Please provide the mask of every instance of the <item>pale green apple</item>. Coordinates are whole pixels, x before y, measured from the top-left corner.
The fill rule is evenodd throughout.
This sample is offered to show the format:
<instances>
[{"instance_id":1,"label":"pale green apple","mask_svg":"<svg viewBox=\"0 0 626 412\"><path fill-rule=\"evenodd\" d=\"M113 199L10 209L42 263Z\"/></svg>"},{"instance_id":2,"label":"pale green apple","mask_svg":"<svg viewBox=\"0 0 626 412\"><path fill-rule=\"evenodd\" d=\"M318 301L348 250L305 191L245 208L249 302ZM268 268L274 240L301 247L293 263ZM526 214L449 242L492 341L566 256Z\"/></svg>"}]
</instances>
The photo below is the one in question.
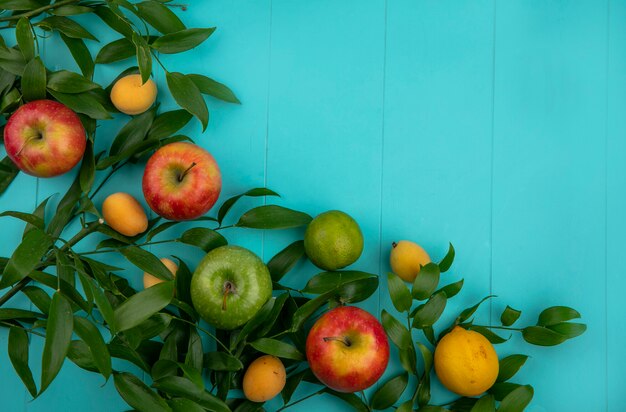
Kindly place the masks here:
<instances>
[{"instance_id":1,"label":"pale green apple","mask_svg":"<svg viewBox=\"0 0 626 412\"><path fill-rule=\"evenodd\" d=\"M266 302L270 299L272 291L272 282L269 271L263 261L252 252L244 248L230 245L220 247L211 251L202 259L193 275L191 283L191 296L194 307L205 321L219 329L232 330L244 324L251 319Z\"/></svg>"}]
</instances>

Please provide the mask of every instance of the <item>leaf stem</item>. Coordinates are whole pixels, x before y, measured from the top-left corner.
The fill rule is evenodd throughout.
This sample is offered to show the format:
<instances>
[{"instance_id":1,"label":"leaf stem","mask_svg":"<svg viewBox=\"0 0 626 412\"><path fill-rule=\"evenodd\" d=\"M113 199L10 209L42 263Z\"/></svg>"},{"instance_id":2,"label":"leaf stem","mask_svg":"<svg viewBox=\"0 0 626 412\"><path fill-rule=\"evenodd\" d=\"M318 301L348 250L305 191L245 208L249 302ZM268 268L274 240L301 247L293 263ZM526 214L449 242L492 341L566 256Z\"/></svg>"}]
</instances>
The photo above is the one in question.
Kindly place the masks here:
<instances>
[{"instance_id":1,"label":"leaf stem","mask_svg":"<svg viewBox=\"0 0 626 412\"><path fill-rule=\"evenodd\" d=\"M77 3L81 0L62 0L49 5L43 6L37 9L32 10L25 13L0 18L0 22L18 20L23 17L29 18L40 14L48 10L60 7L66 5L74 3Z\"/></svg>"},{"instance_id":2,"label":"leaf stem","mask_svg":"<svg viewBox=\"0 0 626 412\"><path fill-rule=\"evenodd\" d=\"M182 322L186 323L195 327L216 341L228 354L232 356L233 355L229 348L225 345L213 334L205 329L201 327L197 324L193 322L187 320L176 316L171 316L175 319Z\"/></svg>"},{"instance_id":3,"label":"leaf stem","mask_svg":"<svg viewBox=\"0 0 626 412\"><path fill-rule=\"evenodd\" d=\"M127 160L112 168L95 190L92 193L89 197L92 200L98 192L102 189L105 184L113 175L116 172L129 162Z\"/></svg>"},{"instance_id":4,"label":"leaf stem","mask_svg":"<svg viewBox=\"0 0 626 412\"><path fill-rule=\"evenodd\" d=\"M164 240L152 242L146 242L139 244L129 244L115 249L97 250L86 252L78 253L81 255L89 255L105 253L112 253L125 248L132 246L140 247L166 243L173 243L178 241L175 238L170 240Z\"/></svg>"},{"instance_id":5,"label":"leaf stem","mask_svg":"<svg viewBox=\"0 0 626 412\"><path fill-rule=\"evenodd\" d=\"M502 326L498 326L480 325L472 325L474 326L478 326L487 328L492 329L508 330L517 331L521 331L524 329L520 328L515 328Z\"/></svg>"},{"instance_id":6,"label":"leaf stem","mask_svg":"<svg viewBox=\"0 0 626 412\"><path fill-rule=\"evenodd\" d=\"M319 395L323 393L325 389L321 389L317 391L298 400L284 406L276 410L276 412L279 412L284 410L295 405L315 396Z\"/></svg>"}]
</instances>

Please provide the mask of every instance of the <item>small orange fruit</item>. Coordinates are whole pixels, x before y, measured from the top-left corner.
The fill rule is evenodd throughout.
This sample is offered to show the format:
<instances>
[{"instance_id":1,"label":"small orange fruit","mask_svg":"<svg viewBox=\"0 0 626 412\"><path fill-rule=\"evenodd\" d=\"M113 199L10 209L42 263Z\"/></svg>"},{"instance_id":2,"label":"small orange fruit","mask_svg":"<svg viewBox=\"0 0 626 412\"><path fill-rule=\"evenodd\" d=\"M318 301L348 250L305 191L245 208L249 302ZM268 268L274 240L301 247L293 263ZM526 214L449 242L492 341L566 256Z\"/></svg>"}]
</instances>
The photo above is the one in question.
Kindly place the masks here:
<instances>
[{"instance_id":1,"label":"small orange fruit","mask_svg":"<svg viewBox=\"0 0 626 412\"><path fill-rule=\"evenodd\" d=\"M143 279L144 289L148 288L164 281L158 278L147 272L144 272ZM160 258L161 262L168 268L171 273L175 276L178 269L178 266L171 260L167 258Z\"/></svg>"},{"instance_id":2,"label":"small orange fruit","mask_svg":"<svg viewBox=\"0 0 626 412\"><path fill-rule=\"evenodd\" d=\"M453 330L444 336L436 347L434 357L435 372L443 385L449 390L461 396L476 396L486 391L495 383L499 370L499 363L496 351L493 346L482 334L456 326Z\"/></svg>"},{"instance_id":3,"label":"small orange fruit","mask_svg":"<svg viewBox=\"0 0 626 412\"><path fill-rule=\"evenodd\" d=\"M413 242L405 240L392 243L392 249L390 255L390 264L392 271L405 281L410 282L414 281L421 269L421 268L432 261L426 251L419 245Z\"/></svg>"},{"instance_id":4,"label":"small orange fruit","mask_svg":"<svg viewBox=\"0 0 626 412\"><path fill-rule=\"evenodd\" d=\"M141 204L131 195L123 192L118 192L107 197L104 201L102 207L102 214L107 224L112 228L121 234L127 236L134 236L147 230L148 224L148 218Z\"/></svg>"},{"instance_id":5,"label":"small orange fruit","mask_svg":"<svg viewBox=\"0 0 626 412\"><path fill-rule=\"evenodd\" d=\"M148 79L146 83L142 84L142 79L140 74L132 74L120 78L114 85L111 91L110 98L113 104L119 111L129 115L135 115L143 113L150 108L155 101L157 96L157 88L155 83L152 79Z\"/></svg>"},{"instance_id":6,"label":"small orange fruit","mask_svg":"<svg viewBox=\"0 0 626 412\"><path fill-rule=\"evenodd\" d=\"M285 385L286 381L286 372L284 366L278 357L268 355L264 355L253 361L249 366L243 378L243 389L245 397L249 400L255 402L264 402L273 398L281 392Z\"/></svg>"}]
</instances>

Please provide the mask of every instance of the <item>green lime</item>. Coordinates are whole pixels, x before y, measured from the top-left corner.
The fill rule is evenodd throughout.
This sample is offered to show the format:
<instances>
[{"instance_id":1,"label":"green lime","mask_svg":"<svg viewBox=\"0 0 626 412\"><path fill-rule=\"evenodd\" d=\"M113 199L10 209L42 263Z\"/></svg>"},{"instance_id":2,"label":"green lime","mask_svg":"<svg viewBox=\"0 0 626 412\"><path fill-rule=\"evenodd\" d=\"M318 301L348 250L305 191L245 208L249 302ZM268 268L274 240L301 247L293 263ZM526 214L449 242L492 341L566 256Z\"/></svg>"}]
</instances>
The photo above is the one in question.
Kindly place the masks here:
<instances>
[{"instance_id":1,"label":"green lime","mask_svg":"<svg viewBox=\"0 0 626 412\"><path fill-rule=\"evenodd\" d=\"M313 263L320 268L331 271L343 268L355 262L361 255L364 243L362 234L358 224L354 219L344 212L335 210L322 213L312 220L305 231L304 242L306 254Z\"/></svg>"}]
</instances>

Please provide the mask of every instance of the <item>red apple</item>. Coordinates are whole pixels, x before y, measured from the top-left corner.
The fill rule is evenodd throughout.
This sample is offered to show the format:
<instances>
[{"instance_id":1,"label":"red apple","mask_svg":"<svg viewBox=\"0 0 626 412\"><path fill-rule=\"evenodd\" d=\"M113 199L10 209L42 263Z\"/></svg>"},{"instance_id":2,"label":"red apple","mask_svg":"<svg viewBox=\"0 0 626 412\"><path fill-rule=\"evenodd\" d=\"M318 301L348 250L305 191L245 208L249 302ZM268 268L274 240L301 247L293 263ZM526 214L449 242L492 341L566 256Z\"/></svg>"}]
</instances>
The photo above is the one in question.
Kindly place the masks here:
<instances>
[{"instance_id":1,"label":"red apple","mask_svg":"<svg viewBox=\"0 0 626 412\"><path fill-rule=\"evenodd\" d=\"M143 192L146 200L151 209L159 215L171 220L190 220L203 215L214 205L218 198L221 190L221 174L216 162L210 153L197 145L185 142L175 142L162 147L151 156L146 165L143 177Z\"/></svg>"},{"instance_id":2,"label":"red apple","mask_svg":"<svg viewBox=\"0 0 626 412\"><path fill-rule=\"evenodd\" d=\"M363 390L374 384L383 374L387 366L389 358L389 344L383 327L376 318L367 312L356 307L346 306L340 306L326 313L314 324L308 335L306 343L306 355L311 369L315 376L324 384L330 388L340 392L354 392Z\"/></svg>"},{"instance_id":3,"label":"red apple","mask_svg":"<svg viewBox=\"0 0 626 412\"><path fill-rule=\"evenodd\" d=\"M23 104L9 119L4 130L4 142L7 154L20 170L28 174L39 177L51 177L63 174L72 169L82 159L86 145L86 137L84 128L77 114L66 106L58 102L50 100L38 100Z\"/></svg>"}]
</instances>

